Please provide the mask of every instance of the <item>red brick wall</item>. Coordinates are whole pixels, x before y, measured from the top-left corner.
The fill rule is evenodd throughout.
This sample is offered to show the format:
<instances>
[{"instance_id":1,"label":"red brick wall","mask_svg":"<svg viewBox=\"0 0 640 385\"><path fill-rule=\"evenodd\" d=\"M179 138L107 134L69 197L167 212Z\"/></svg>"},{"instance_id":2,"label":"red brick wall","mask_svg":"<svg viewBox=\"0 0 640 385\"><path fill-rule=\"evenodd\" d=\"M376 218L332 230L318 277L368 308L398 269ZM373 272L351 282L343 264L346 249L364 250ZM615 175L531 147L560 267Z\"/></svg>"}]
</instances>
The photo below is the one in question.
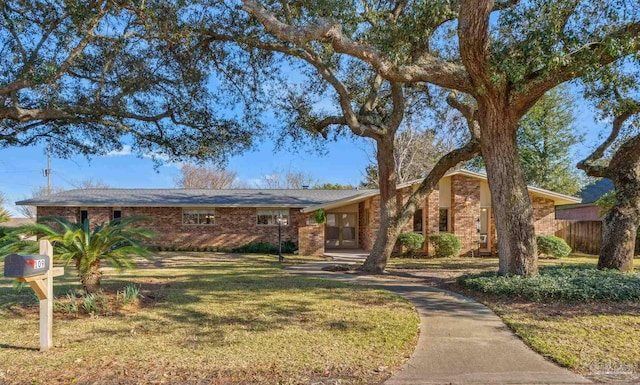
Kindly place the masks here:
<instances>
[{"instance_id":1,"label":"red brick wall","mask_svg":"<svg viewBox=\"0 0 640 385\"><path fill-rule=\"evenodd\" d=\"M300 218L299 228L298 229L299 251L299 255L313 255L320 256L324 255L325 248L324 247L325 243L324 234L324 225L315 223L314 214L307 214L307 216ZM307 224L307 218L312 219L308 222L312 224Z\"/></svg>"},{"instance_id":2,"label":"red brick wall","mask_svg":"<svg viewBox=\"0 0 640 385\"><path fill-rule=\"evenodd\" d=\"M538 197L531 197L532 201L534 217L535 234L548 235L554 235L556 230L555 221L555 206L553 201L551 200Z\"/></svg>"},{"instance_id":3,"label":"red brick wall","mask_svg":"<svg viewBox=\"0 0 640 385\"><path fill-rule=\"evenodd\" d=\"M78 222L80 218L80 209L77 207L37 207L36 213L38 218L45 216L56 216L63 217L68 220L72 222Z\"/></svg>"},{"instance_id":4,"label":"red brick wall","mask_svg":"<svg viewBox=\"0 0 640 385\"><path fill-rule=\"evenodd\" d=\"M106 223L110 222L113 218L112 219L112 215L113 208L97 207L88 207L87 210L88 217L92 228L97 225Z\"/></svg>"},{"instance_id":5,"label":"red brick wall","mask_svg":"<svg viewBox=\"0 0 640 385\"><path fill-rule=\"evenodd\" d=\"M358 248L365 250L371 250L375 241L379 227L380 214L379 197L377 196L358 203L359 221L358 238L359 243ZM365 207L369 207L366 210Z\"/></svg>"},{"instance_id":6,"label":"red brick wall","mask_svg":"<svg viewBox=\"0 0 640 385\"><path fill-rule=\"evenodd\" d=\"M407 202L411 195L413 191L412 186L410 186L397 190L396 196L397 198L398 210L401 210L402 206ZM401 231L402 232L413 232L413 221L411 218L407 223Z\"/></svg>"},{"instance_id":7,"label":"red brick wall","mask_svg":"<svg viewBox=\"0 0 640 385\"><path fill-rule=\"evenodd\" d=\"M278 238L278 226L257 226L256 221L256 208L215 208L216 221L215 225L182 225L182 209L178 207L122 207L122 216L141 215L147 217L148 221L140 222L140 226L145 226L156 232L156 238L149 244L159 246L191 246L195 247L214 246L223 246L232 247L239 246L253 241L277 244ZM282 241L290 240L298 244L298 227L299 221L304 221L303 214L297 209L289 209L289 226L282 226ZM79 218L79 208L49 207L38 207L38 216L47 215L64 216L76 222ZM111 215L111 208L96 208L88 207L89 220L93 223L107 219L107 215Z\"/></svg>"},{"instance_id":8,"label":"red brick wall","mask_svg":"<svg viewBox=\"0 0 640 385\"><path fill-rule=\"evenodd\" d=\"M425 216L426 220L425 239L425 252L430 255L434 254L433 253L432 247L430 247L428 239L429 235L433 234L437 234L439 231L439 190L436 189L427 196L425 200L425 209L426 211Z\"/></svg>"},{"instance_id":9,"label":"red brick wall","mask_svg":"<svg viewBox=\"0 0 640 385\"><path fill-rule=\"evenodd\" d=\"M477 241L479 236L477 232L477 220L480 214L480 180L474 178L470 178L458 175L451 176L452 209L451 207L451 224L452 232L461 240L461 254L470 255L472 250L476 251L478 246Z\"/></svg>"}]
</instances>

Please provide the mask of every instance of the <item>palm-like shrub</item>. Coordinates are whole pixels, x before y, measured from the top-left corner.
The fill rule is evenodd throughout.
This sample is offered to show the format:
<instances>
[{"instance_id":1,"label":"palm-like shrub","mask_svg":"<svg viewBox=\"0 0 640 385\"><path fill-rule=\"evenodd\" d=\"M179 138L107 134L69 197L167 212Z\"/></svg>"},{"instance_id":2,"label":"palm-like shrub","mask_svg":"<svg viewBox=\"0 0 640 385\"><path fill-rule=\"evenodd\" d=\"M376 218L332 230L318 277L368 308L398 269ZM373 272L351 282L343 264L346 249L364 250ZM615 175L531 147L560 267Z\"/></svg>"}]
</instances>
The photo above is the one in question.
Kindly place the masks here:
<instances>
[{"instance_id":1,"label":"palm-like shrub","mask_svg":"<svg viewBox=\"0 0 640 385\"><path fill-rule=\"evenodd\" d=\"M65 266L73 262L78 271L81 283L87 291L91 293L99 291L102 274L100 269L101 261L105 260L117 268L133 268L131 261L131 256L141 256L146 257L150 252L143 242L153 237L153 233L148 229L132 226L133 223L145 219L139 216L114 219L106 224L97 225L92 231L88 219L81 223L70 222L63 217L41 217L40 222L51 222L52 226L42 223L23 226L13 231L10 235L34 235L50 241L54 246L54 259L65 262ZM29 251L28 248L36 246L34 241L32 246L28 241L22 241L4 246L2 253L21 251Z\"/></svg>"},{"instance_id":2,"label":"palm-like shrub","mask_svg":"<svg viewBox=\"0 0 640 385\"><path fill-rule=\"evenodd\" d=\"M4 203L4 196L1 192L0 194L0 223L4 222L8 222L11 219L9 213L2 207Z\"/></svg>"},{"instance_id":3,"label":"palm-like shrub","mask_svg":"<svg viewBox=\"0 0 640 385\"><path fill-rule=\"evenodd\" d=\"M0 223L4 222L8 222L10 219L9 213L4 210L4 209L0 207Z\"/></svg>"}]
</instances>

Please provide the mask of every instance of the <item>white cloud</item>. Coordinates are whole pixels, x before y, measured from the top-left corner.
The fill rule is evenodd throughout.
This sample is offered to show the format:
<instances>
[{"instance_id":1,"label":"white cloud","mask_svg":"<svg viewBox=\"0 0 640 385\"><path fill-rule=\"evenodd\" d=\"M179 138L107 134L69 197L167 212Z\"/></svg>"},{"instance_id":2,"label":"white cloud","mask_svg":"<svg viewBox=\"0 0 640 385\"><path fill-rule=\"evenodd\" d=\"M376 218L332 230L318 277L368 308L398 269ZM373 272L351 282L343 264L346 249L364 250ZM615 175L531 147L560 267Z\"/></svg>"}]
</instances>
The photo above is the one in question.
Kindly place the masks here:
<instances>
[{"instance_id":1,"label":"white cloud","mask_svg":"<svg viewBox=\"0 0 640 385\"><path fill-rule=\"evenodd\" d=\"M122 156L131 155L132 153L132 149L131 145L123 145L121 149L108 152L105 156Z\"/></svg>"}]
</instances>

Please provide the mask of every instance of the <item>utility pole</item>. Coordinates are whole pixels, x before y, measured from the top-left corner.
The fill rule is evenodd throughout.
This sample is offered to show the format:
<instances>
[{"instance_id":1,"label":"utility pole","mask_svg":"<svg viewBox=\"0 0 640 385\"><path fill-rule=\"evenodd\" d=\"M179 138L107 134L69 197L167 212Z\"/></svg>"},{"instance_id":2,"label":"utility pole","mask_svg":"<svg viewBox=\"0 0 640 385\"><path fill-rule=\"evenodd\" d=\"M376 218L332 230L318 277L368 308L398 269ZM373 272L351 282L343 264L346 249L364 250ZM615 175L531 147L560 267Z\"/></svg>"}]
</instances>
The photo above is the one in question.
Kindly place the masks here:
<instances>
[{"instance_id":1,"label":"utility pole","mask_svg":"<svg viewBox=\"0 0 640 385\"><path fill-rule=\"evenodd\" d=\"M47 168L43 170L43 173L46 178L47 176L47 195L51 195L51 145L47 145Z\"/></svg>"}]
</instances>

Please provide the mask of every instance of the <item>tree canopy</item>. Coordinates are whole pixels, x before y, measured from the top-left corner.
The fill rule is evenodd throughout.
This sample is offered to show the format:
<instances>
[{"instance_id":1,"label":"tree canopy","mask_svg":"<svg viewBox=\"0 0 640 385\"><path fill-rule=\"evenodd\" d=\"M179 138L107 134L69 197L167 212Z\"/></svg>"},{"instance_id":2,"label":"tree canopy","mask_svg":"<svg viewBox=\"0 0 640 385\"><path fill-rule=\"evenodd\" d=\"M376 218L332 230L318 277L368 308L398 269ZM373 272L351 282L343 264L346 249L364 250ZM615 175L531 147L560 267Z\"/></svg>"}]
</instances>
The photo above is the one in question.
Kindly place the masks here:
<instances>
[{"instance_id":1,"label":"tree canopy","mask_svg":"<svg viewBox=\"0 0 640 385\"><path fill-rule=\"evenodd\" d=\"M75 0L53 1L44 0L28 1L8 0L0 4L0 148L11 146L27 146L46 141L58 156L102 154L121 148L123 141L130 142L139 153L160 154L172 159L189 158L223 160L227 155L246 148L251 142L250 132L242 128L229 116L215 116L215 98L208 88L209 64L213 55L205 62L191 51L189 38L180 27L177 14L172 14L160 1L85 1Z\"/></svg>"},{"instance_id":2,"label":"tree canopy","mask_svg":"<svg viewBox=\"0 0 640 385\"><path fill-rule=\"evenodd\" d=\"M519 159L515 134L520 120L546 92L567 81L589 75L635 54L639 50L640 15L639 4L622 0L556 1L478 0L411 2L404 1L362 2L334 1L328 2L302 1L291 3L242 0L238 2L204 2L213 8L211 19L203 23L205 43L216 50L232 41L254 54L260 52L271 57L284 57L290 63L300 60L303 74L320 73L299 87L280 87L289 91L283 102L294 107L282 117L292 127L312 128L317 137L328 136L330 126L337 127L337 134L346 127L353 134L376 139L378 146L392 147L385 132L397 130L408 104L406 96L415 90L416 100L424 100L428 94L426 83L469 95L475 102L464 115L477 123L481 150L485 161L492 194L494 213L499 238L500 274L528 275L537 273L537 265L533 211ZM338 95L339 113L333 108L317 109L320 100L310 97L329 88ZM381 194L387 188L394 189L395 175L381 173L380 179L390 184L381 187ZM390 150L377 157L380 163L388 162Z\"/></svg>"}]
</instances>

